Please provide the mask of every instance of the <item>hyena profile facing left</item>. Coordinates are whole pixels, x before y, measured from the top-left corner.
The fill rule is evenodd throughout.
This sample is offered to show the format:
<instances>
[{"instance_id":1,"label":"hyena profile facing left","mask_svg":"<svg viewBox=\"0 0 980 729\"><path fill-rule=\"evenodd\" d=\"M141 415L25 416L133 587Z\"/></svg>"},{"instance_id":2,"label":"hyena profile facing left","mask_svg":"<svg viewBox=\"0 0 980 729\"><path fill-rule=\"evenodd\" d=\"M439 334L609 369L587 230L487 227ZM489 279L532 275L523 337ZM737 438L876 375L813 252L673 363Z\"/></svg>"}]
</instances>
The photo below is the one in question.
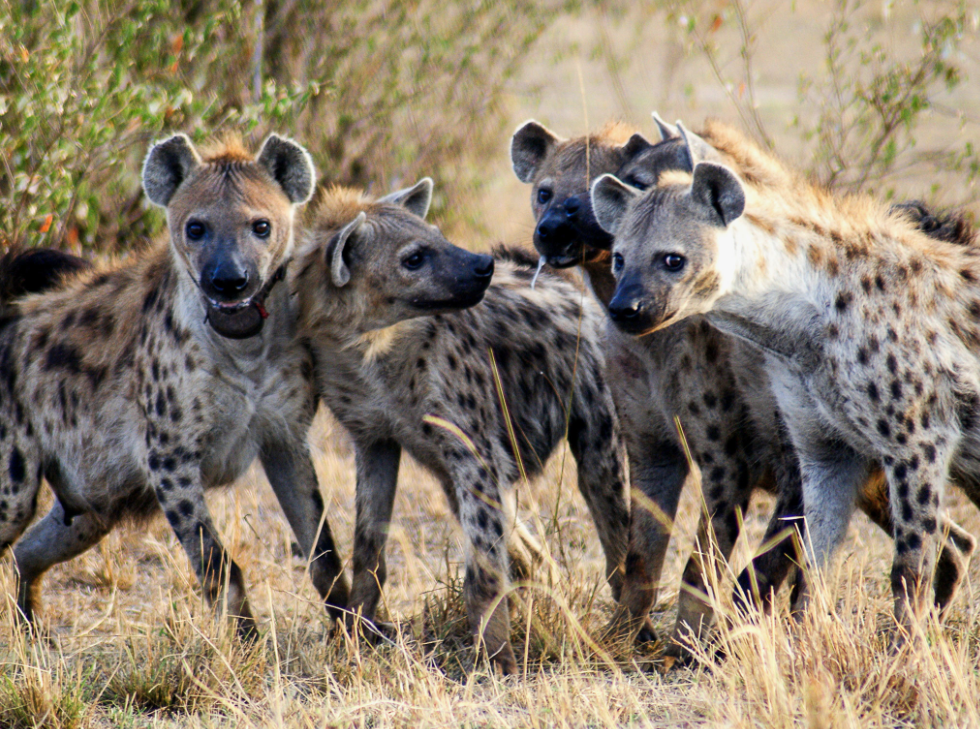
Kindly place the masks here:
<instances>
[{"instance_id":1,"label":"hyena profile facing left","mask_svg":"<svg viewBox=\"0 0 980 729\"><path fill-rule=\"evenodd\" d=\"M426 181L376 202L352 190L328 190L310 217L309 239L298 254L292 286L300 298L302 327L314 350L318 392L354 440L357 466L357 506L351 610L373 620L386 572L384 550L401 454L404 449L438 478L464 532L466 559L464 590L471 628L503 672L514 673L518 667L510 641L507 538L512 526L515 481L538 474L565 434L578 466L578 484L593 516L606 557L608 581L618 598L628 535L628 514L617 417L605 376L600 337L603 312L569 282L547 273L531 289L534 259L526 254L475 255L452 245L423 218L429 206L432 182Z\"/></svg>"},{"instance_id":2,"label":"hyena profile facing left","mask_svg":"<svg viewBox=\"0 0 980 729\"><path fill-rule=\"evenodd\" d=\"M276 285L292 255L294 210L312 193L314 173L309 155L297 143L272 135L255 158L232 142L200 155L186 136L177 135L151 148L144 167L144 187L151 202L166 207L170 238L129 264L77 274L56 289L20 300L0 326L0 552L16 541L31 519L42 476L58 498L51 511L15 544L14 555L19 578L18 607L28 621L36 615L40 577L50 567L93 547L119 520L163 511L187 554L209 600L215 601L227 580L228 613L237 617L239 632L248 635L255 630L240 570L224 551L204 501L204 489L232 482L258 456L304 552L314 556L310 572L322 596L347 600L339 565L327 525L305 437L316 407L310 354L295 338L295 313L285 285ZM26 265L5 267L8 275L27 276Z\"/></svg>"}]
</instances>

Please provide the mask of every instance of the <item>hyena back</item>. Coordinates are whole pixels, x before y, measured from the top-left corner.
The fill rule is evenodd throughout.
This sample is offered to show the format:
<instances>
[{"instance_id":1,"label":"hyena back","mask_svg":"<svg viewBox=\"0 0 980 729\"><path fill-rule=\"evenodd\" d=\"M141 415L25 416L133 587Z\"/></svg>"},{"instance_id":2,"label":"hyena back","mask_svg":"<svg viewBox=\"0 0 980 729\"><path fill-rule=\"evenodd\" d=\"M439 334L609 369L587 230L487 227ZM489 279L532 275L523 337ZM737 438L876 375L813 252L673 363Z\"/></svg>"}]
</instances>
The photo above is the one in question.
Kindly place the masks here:
<instances>
[{"instance_id":1,"label":"hyena back","mask_svg":"<svg viewBox=\"0 0 980 729\"><path fill-rule=\"evenodd\" d=\"M294 210L312 191L314 169L300 145L272 135L255 159L238 145L226 144L202 156L182 134L154 146L144 166L144 185L151 201L166 207L171 239L128 263L81 273L54 290L19 300L0 330L0 551L14 543L32 518L41 477L46 478L58 499L51 511L14 545L21 613L30 621L38 607L39 578L52 565L70 559L94 545L123 517L142 517L162 509L184 548L209 600L215 600L228 579L228 612L238 618L239 632L250 636L255 630L240 571L222 548L204 500L204 489L232 482L258 456L305 553L317 555L311 572L322 595L345 590L327 527L314 545L323 509L305 438L316 404L309 351L295 340L295 314L285 286L274 284L292 254Z\"/></svg>"},{"instance_id":2,"label":"hyena back","mask_svg":"<svg viewBox=\"0 0 980 729\"><path fill-rule=\"evenodd\" d=\"M350 190L330 190L312 216L309 238L300 255L293 285L300 295L304 330L315 352L318 392L354 439L357 457L357 517L351 609L373 619L385 572L383 552L402 449L437 476L462 527L466 546L465 596L472 629L502 670L513 673L517 666L509 638L507 534L513 518L515 481L536 475L566 433L578 466L579 485L596 523L607 560L607 576L617 596L628 534L628 514L615 409L604 377L599 332L602 313L565 280L545 274L532 291L533 259L513 255L479 256L452 246L423 220L432 184L424 181L417 187L374 202Z\"/></svg>"}]
</instances>

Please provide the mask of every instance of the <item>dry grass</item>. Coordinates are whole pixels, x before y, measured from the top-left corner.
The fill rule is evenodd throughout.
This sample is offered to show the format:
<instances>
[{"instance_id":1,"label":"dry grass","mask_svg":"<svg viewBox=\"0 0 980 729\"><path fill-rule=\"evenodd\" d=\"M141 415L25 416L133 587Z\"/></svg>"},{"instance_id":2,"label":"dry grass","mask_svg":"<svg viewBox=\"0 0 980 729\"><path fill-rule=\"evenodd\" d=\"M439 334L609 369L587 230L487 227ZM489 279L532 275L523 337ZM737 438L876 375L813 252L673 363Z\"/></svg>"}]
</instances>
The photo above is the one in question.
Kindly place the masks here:
<instances>
[{"instance_id":1,"label":"dry grass","mask_svg":"<svg viewBox=\"0 0 980 729\"><path fill-rule=\"evenodd\" d=\"M225 623L204 606L186 559L161 518L140 530L117 530L99 547L50 573L44 584L46 640L29 641L15 621L9 599L0 612L0 727L186 726L199 727L496 726L904 726L979 726L980 636L975 568L944 627L925 622L915 640L899 652L888 650L893 628L888 580L891 542L861 518L856 519L843 554L807 618L800 625L788 617L784 600L775 616L736 619L730 610L730 572L712 597L729 620L694 668L659 673L651 654L595 643L612 608L608 588L601 584L602 557L583 503L575 490L572 460L564 452L552 460L543 478L522 491L523 517L542 527L563 576L558 585L520 588L515 595L514 639L526 675L501 681L473 659L460 592L460 552L456 532L438 485L411 462L404 465L390 542L391 574L385 594L387 612L402 628L397 641L375 647L337 631L325 618L299 560L291 556L290 534L264 478L256 472L209 500L225 541L244 569L264 635L252 650L242 649ZM338 427L322 416L314 433L319 473L340 543L350 550L353 508L353 458ZM655 620L662 633L670 629L680 571L695 529L697 494L685 494ZM746 532L732 563L743 566L762 533L769 500L761 498L746 517ZM976 534L980 523L976 510L950 496L955 517ZM11 595L10 560L2 566L0 593Z\"/></svg>"}]
</instances>

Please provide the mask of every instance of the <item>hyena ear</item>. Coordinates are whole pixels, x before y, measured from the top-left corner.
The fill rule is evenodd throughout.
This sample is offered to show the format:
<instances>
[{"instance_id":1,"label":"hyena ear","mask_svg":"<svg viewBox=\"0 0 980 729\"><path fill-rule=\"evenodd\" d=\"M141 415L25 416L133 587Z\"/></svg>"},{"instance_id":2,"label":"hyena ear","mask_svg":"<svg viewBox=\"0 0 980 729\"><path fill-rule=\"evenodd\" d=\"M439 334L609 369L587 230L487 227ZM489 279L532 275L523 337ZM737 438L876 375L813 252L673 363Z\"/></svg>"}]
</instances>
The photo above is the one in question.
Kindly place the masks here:
<instances>
[{"instance_id":1,"label":"hyena ear","mask_svg":"<svg viewBox=\"0 0 980 729\"><path fill-rule=\"evenodd\" d=\"M662 141L679 138L681 135L677 127L673 126L668 123L655 111L651 113L658 130Z\"/></svg>"},{"instance_id":2,"label":"hyena ear","mask_svg":"<svg viewBox=\"0 0 980 729\"><path fill-rule=\"evenodd\" d=\"M646 150L654 146L642 135L637 133L632 135L622 149L626 161L630 161L634 159L640 154Z\"/></svg>"},{"instance_id":3,"label":"hyena ear","mask_svg":"<svg viewBox=\"0 0 980 729\"><path fill-rule=\"evenodd\" d=\"M152 203L165 208L173 195L195 167L201 163L201 159L186 134L176 134L168 139L157 143L151 147L143 166L142 179L144 189L148 198Z\"/></svg>"},{"instance_id":4,"label":"hyena ear","mask_svg":"<svg viewBox=\"0 0 980 729\"><path fill-rule=\"evenodd\" d=\"M430 207L433 193L433 180L427 177L420 180L413 186L396 191L381 198L376 202L402 206L418 217L424 219Z\"/></svg>"},{"instance_id":5,"label":"hyena ear","mask_svg":"<svg viewBox=\"0 0 980 729\"><path fill-rule=\"evenodd\" d=\"M534 120L530 120L524 123L514 134L511 141L511 156L513 169L520 182L531 183L535 173L546 158L551 150L562 139Z\"/></svg>"},{"instance_id":6,"label":"hyena ear","mask_svg":"<svg viewBox=\"0 0 980 729\"><path fill-rule=\"evenodd\" d=\"M627 185L611 174L604 174L593 183L590 194L594 215L601 228L611 235L616 235L624 215L631 200L642 193Z\"/></svg>"},{"instance_id":7,"label":"hyena ear","mask_svg":"<svg viewBox=\"0 0 980 729\"><path fill-rule=\"evenodd\" d=\"M275 134L270 134L265 140L256 160L258 164L265 168L281 187L293 204L301 204L307 202L313 194L315 182L315 169L311 156L302 146L295 142Z\"/></svg>"},{"instance_id":8,"label":"hyena ear","mask_svg":"<svg viewBox=\"0 0 980 729\"><path fill-rule=\"evenodd\" d=\"M710 145L702 138L684 127L682 122L678 121L677 126L680 136L684 141L684 147L686 154L688 167L685 171L692 172L697 164L703 161L720 162L722 158L715 148Z\"/></svg>"},{"instance_id":9,"label":"hyena ear","mask_svg":"<svg viewBox=\"0 0 980 729\"><path fill-rule=\"evenodd\" d=\"M694 168L693 179L690 193L693 200L704 208L720 227L726 227L743 214L746 202L743 187L735 175L726 167L710 162L701 162Z\"/></svg>"},{"instance_id":10,"label":"hyena ear","mask_svg":"<svg viewBox=\"0 0 980 729\"><path fill-rule=\"evenodd\" d=\"M334 285L339 288L344 286L350 281L351 275L348 265L344 258L345 251L351 248L359 230L366 220L366 214L362 210L355 219L343 227L333 238L328 245L326 251L326 262L330 271L331 279Z\"/></svg>"}]
</instances>

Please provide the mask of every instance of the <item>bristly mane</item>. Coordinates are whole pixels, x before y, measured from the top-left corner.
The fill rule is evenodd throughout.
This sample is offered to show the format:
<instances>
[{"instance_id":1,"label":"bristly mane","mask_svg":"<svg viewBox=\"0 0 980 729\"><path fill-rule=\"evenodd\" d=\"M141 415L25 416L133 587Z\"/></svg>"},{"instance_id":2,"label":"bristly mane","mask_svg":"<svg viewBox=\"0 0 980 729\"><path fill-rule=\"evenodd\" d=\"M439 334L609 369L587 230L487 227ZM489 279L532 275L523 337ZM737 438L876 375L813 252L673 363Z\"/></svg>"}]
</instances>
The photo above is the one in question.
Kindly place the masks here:
<instances>
[{"instance_id":1,"label":"bristly mane","mask_svg":"<svg viewBox=\"0 0 980 729\"><path fill-rule=\"evenodd\" d=\"M227 132L200 145L199 152L204 163L237 163L254 161L255 157L246 147L243 140L239 134L232 132Z\"/></svg>"},{"instance_id":2,"label":"bristly mane","mask_svg":"<svg viewBox=\"0 0 980 729\"><path fill-rule=\"evenodd\" d=\"M351 222L360 212L364 210L373 202L373 198L362 190L338 185L331 185L318 187L311 202L306 206L305 221L308 226L315 224L317 229L324 230L339 228Z\"/></svg>"},{"instance_id":3,"label":"bristly mane","mask_svg":"<svg viewBox=\"0 0 980 729\"><path fill-rule=\"evenodd\" d=\"M520 267L533 270L537 268L539 257L535 252L522 247L503 244L499 244L494 246L491 252L494 259L498 261L508 261Z\"/></svg>"}]
</instances>

